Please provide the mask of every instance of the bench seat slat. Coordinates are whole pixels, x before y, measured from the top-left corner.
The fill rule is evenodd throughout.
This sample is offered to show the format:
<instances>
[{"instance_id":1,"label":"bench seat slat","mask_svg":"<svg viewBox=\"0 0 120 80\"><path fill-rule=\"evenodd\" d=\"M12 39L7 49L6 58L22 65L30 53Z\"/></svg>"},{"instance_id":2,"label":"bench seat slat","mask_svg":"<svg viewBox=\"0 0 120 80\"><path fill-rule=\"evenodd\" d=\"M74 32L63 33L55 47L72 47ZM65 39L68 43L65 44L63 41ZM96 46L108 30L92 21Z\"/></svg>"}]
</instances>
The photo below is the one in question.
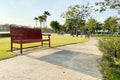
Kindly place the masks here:
<instances>
[{"instance_id":1,"label":"bench seat slat","mask_svg":"<svg viewBox=\"0 0 120 80\"><path fill-rule=\"evenodd\" d=\"M49 41L49 39L26 39L21 41L23 42L21 43L27 43L38 42L45 41ZM20 45L20 40L13 40L14 43L19 43Z\"/></svg>"}]
</instances>

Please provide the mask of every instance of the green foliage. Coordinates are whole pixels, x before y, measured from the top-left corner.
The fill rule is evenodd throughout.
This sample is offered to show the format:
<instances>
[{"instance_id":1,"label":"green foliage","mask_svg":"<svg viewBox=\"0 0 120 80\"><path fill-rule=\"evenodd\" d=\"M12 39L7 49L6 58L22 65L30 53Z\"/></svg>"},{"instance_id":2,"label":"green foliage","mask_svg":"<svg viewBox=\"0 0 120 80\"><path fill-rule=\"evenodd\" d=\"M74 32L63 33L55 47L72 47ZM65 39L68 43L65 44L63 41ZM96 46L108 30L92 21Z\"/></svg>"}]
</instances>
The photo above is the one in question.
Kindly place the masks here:
<instances>
[{"instance_id":1,"label":"green foliage","mask_svg":"<svg viewBox=\"0 0 120 80\"><path fill-rule=\"evenodd\" d=\"M70 6L68 7L68 11L67 11L61 15L63 18L68 19L77 20L75 21L80 20L83 20L87 18L90 14L92 10L92 6L88 5L90 4L88 2L87 5L78 5ZM80 21L78 21L78 22L79 22Z\"/></svg>"},{"instance_id":2,"label":"green foliage","mask_svg":"<svg viewBox=\"0 0 120 80\"><path fill-rule=\"evenodd\" d=\"M102 2L98 2L94 4L101 6L100 7L99 11L102 12L102 11L106 11L106 9L113 9L118 10L119 13L120 9L120 0L105 0Z\"/></svg>"},{"instance_id":3,"label":"green foliage","mask_svg":"<svg viewBox=\"0 0 120 80\"><path fill-rule=\"evenodd\" d=\"M38 18L36 17L34 17L36 28L37 26L37 22Z\"/></svg>"},{"instance_id":4,"label":"green foliage","mask_svg":"<svg viewBox=\"0 0 120 80\"><path fill-rule=\"evenodd\" d=\"M2 24L4 25L0 25L0 31L9 31L9 28L10 24Z\"/></svg>"},{"instance_id":5,"label":"green foliage","mask_svg":"<svg viewBox=\"0 0 120 80\"><path fill-rule=\"evenodd\" d=\"M46 12L45 10L43 14L47 16L48 16L52 15L47 11Z\"/></svg>"},{"instance_id":6,"label":"green foliage","mask_svg":"<svg viewBox=\"0 0 120 80\"><path fill-rule=\"evenodd\" d=\"M88 5L90 4L88 2L87 5L79 5L69 6L67 11L62 14L61 16L66 19L65 26L68 28L66 29L70 31L68 32L75 33L76 33L76 37L78 35L77 32L78 29L79 31L80 27L82 27L84 25L85 21L85 19L89 17L92 10L92 6Z\"/></svg>"},{"instance_id":7,"label":"green foliage","mask_svg":"<svg viewBox=\"0 0 120 80\"><path fill-rule=\"evenodd\" d=\"M101 24L94 19L92 18L91 17L88 21L88 23L87 21L85 27L90 30L94 33L96 32L94 31L97 31L101 29Z\"/></svg>"},{"instance_id":8,"label":"green foliage","mask_svg":"<svg viewBox=\"0 0 120 80\"><path fill-rule=\"evenodd\" d=\"M103 38L105 39L101 39L99 42L99 47L102 52L103 52L103 56L101 62L102 70L103 75L104 73L104 80L119 80L120 78L120 48L119 50L120 46L120 38ZM116 55L115 57L115 53L116 51Z\"/></svg>"},{"instance_id":9,"label":"green foliage","mask_svg":"<svg viewBox=\"0 0 120 80\"><path fill-rule=\"evenodd\" d=\"M109 38L111 39L107 38L105 38L99 41L99 43L100 48L102 48L102 49L105 53L106 56L111 56L111 57L120 59L120 38Z\"/></svg>"},{"instance_id":10,"label":"green foliage","mask_svg":"<svg viewBox=\"0 0 120 80\"><path fill-rule=\"evenodd\" d=\"M58 21L52 21L51 20L50 25L52 28L53 30L54 28L55 32L59 31L60 29L60 25Z\"/></svg>"},{"instance_id":11,"label":"green foliage","mask_svg":"<svg viewBox=\"0 0 120 80\"><path fill-rule=\"evenodd\" d=\"M51 15L48 11L44 11L43 15L37 16L39 17L34 17L35 23L36 21L36 25L37 27L37 22L38 20L40 24L40 28L45 27L47 27L47 17Z\"/></svg>"},{"instance_id":12,"label":"green foliage","mask_svg":"<svg viewBox=\"0 0 120 80\"><path fill-rule=\"evenodd\" d=\"M40 24L40 28L42 28L42 26L46 26L41 24L44 22L44 16L38 16L38 19Z\"/></svg>"},{"instance_id":13,"label":"green foliage","mask_svg":"<svg viewBox=\"0 0 120 80\"><path fill-rule=\"evenodd\" d=\"M120 78L120 71L119 68L120 70L120 65L116 65L114 62L113 58L109 57L107 57L103 56L101 63L102 68L102 72L104 75L104 80L119 80ZM120 61L120 60L119 59L119 61Z\"/></svg>"},{"instance_id":14,"label":"green foliage","mask_svg":"<svg viewBox=\"0 0 120 80\"><path fill-rule=\"evenodd\" d=\"M70 19L66 19L66 21L64 25L68 33L69 31L72 35L72 31L73 33L74 31L75 30L73 25L74 25L73 21Z\"/></svg>"},{"instance_id":15,"label":"green foliage","mask_svg":"<svg viewBox=\"0 0 120 80\"><path fill-rule=\"evenodd\" d=\"M120 35L112 34L91 34L92 37L96 37L109 38L113 38L120 37Z\"/></svg>"},{"instance_id":16,"label":"green foliage","mask_svg":"<svg viewBox=\"0 0 120 80\"><path fill-rule=\"evenodd\" d=\"M115 32L117 28L118 24L117 19L116 17L111 17L107 18L104 22L104 27L103 25L104 29L104 30L108 30L108 33L110 31L111 32Z\"/></svg>"},{"instance_id":17,"label":"green foliage","mask_svg":"<svg viewBox=\"0 0 120 80\"><path fill-rule=\"evenodd\" d=\"M2 33L1 32L0 37L10 37L10 33Z\"/></svg>"},{"instance_id":18,"label":"green foliage","mask_svg":"<svg viewBox=\"0 0 120 80\"><path fill-rule=\"evenodd\" d=\"M38 18L36 17L34 17L34 20L38 20Z\"/></svg>"},{"instance_id":19,"label":"green foliage","mask_svg":"<svg viewBox=\"0 0 120 80\"><path fill-rule=\"evenodd\" d=\"M62 25L60 25L60 29L61 27L60 31L61 29L60 33L66 33L67 31L66 32L66 27Z\"/></svg>"}]
</instances>

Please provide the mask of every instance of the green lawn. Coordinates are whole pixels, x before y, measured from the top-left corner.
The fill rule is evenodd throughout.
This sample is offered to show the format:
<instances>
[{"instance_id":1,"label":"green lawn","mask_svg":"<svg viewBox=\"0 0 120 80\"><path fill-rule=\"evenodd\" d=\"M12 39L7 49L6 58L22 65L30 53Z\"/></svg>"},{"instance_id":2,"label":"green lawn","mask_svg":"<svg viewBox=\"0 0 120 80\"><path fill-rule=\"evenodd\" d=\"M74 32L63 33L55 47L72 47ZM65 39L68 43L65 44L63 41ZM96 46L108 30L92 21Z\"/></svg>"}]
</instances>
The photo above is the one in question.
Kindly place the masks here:
<instances>
[{"instance_id":1,"label":"green lawn","mask_svg":"<svg viewBox=\"0 0 120 80\"><path fill-rule=\"evenodd\" d=\"M51 37L51 47L63 46L64 45L75 43L84 42L89 41L87 39L78 37L74 37L67 35L62 35L52 34ZM14 53L11 53L10 50L10 38L1 38L0 41L0 60L1 60L5 59L10 58L18 55ZM33 46L37 46L41 44L38 43L32 43L28 44L24 44L23 46L24 48ZM18 47L20 46L16 44L15 46Z\"/></svg>"},{"instance_id":2,"label":"green lawn","mask_svg":"<svg viewBox=\"0 0 120 80\"><path fill-rule=\"evenodd\" d=\"M78 37L73 37L69 35L59 35L53 34L51 37L51 43L52 47L61 46L74 43L85 42L89 40L84 38Z\"/></svg>"}]
</instances>

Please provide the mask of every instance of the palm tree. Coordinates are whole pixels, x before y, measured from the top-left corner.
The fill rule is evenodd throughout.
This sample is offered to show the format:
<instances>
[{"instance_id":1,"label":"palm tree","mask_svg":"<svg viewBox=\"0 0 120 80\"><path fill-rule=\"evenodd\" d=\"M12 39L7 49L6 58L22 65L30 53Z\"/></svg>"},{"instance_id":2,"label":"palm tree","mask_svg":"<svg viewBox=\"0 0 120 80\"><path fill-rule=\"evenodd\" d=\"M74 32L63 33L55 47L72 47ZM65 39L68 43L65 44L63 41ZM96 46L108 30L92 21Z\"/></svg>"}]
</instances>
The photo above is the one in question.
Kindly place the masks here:
<instances>
[{"instance_id":1,"label":"palm tree","mask_svg":"<svg viewBox=\"0 0 120 80\"><path fill-rule=\"evenodd\" d=\"M45 25L47 16L46 15L42 15L43 19L43 27L47 27Z\"/></svg>"},{"instance_id":2,"label":"palm tree","mask_svg":"<svg viewBox=\"0 0 120 80\"><path fill-rule=\"evenodd\" d=\"M38 19L37 17L34 17L36 27L37 27L37 23Z\"/></svg>"},{"instance_id":3,"label":"palm tree","mask_svg":"<svg viewBox=\"0 0 120 80\"><path fill-rule=\"evenodd\" d=\"M46 29L47 27L47 16L50 16L50 13L48 11L44 11L43 15L44 13L43 17L44 16L45 23L46 21Z\"/></svg>"},{"instance_id":4,"label":"palm tree","mask_svg":"<svg viewBox=\"0 0 120 80\"><path fill-rule=\"evenodd\" d=\"M38 19L40 23L40 28L42 28L42 22L44 22L44 20L43 16L38 16Z\"/></svg>"}]
</instances>

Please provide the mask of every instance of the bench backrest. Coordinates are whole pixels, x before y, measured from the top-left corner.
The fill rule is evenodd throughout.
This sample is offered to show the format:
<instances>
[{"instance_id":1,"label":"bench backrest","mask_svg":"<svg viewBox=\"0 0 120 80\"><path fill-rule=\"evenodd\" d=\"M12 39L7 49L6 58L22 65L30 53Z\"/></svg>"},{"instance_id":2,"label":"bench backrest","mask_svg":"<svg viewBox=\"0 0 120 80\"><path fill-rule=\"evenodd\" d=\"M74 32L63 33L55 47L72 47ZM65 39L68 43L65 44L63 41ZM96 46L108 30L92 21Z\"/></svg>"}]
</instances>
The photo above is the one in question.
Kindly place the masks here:
<instances>
[{"instance_id":1,"label":"bench backrest","mask_svg":"<svg viewBox=\"0 0 120 80\"><path fill-rule=\"evenodd\" d=\"M22 39L42 39L42 34L41 29L31 28L27 28L14 26L10 26L10 34L12 35L16 34L15 35L19 34L18 35L22 34L20 35L22 35Z\"/></svg>"}]
</instances>

